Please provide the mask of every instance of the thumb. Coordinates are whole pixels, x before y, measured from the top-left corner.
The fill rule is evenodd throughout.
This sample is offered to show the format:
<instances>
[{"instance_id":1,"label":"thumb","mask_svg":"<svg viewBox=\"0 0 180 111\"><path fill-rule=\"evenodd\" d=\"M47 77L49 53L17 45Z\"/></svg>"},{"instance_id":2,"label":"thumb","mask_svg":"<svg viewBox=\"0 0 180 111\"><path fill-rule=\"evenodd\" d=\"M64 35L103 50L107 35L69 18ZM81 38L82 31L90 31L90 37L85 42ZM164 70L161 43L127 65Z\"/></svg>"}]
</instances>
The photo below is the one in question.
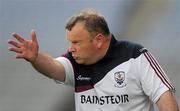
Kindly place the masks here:
<instances>
[{"instance_id":1,"label":"thumb","mask_svg":"<svg viewBox=\"0 0 180 111\"><path fill-rule=\"evenodd\" d=\"M32 41L37 43L36 33L34 29L32 29L31 32L31 37Z\"/></svg>"}]
</instances>

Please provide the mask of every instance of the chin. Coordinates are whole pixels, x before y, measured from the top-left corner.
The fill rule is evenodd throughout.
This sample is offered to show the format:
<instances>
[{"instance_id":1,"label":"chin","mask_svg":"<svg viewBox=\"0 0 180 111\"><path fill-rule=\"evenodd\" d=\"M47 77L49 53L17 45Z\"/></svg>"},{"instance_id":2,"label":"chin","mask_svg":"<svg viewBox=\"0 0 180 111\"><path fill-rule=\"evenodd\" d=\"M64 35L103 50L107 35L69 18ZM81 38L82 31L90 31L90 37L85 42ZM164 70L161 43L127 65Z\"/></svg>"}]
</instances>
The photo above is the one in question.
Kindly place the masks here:
<instances>
[{"instance_id":1,"label":"chin","mask_svg":"<svg viewBox=\"0 0 180 111\"><path fill-rule=\"evenodd\" d=\"M85 63L81 60L76 59L75 61L79 64L83 64Z\"/></svg>"},{"instance_id":2,"label":"chin","mask_svg":"<svg viewBox=\"0 0 180 111\"><path fill-rule=\"evenodd\" d=\"M88 62L81 59L75 59L76 63L84 65L90 65L92 64Z\"/></svg>"},{"instance_id":3,"label":"chin","mask_svg":"<svg viewBox=\"0 0 180 111\"><path fill-rule=\"evenodd\" d=\"M90 64L85 62L81 60L76 60L76 63L83 65L90 65Z\"/></svg>"}]
</instances>

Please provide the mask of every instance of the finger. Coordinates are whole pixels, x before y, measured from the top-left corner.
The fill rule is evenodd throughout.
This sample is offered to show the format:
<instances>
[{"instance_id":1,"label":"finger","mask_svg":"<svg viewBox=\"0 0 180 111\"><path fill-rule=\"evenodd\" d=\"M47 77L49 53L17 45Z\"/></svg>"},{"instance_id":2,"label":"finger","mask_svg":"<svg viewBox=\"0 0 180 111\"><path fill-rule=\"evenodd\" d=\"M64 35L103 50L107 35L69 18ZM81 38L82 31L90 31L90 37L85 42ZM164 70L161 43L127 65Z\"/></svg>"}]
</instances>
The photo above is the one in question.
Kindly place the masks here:
<instances>
[{"instance_id":1,"label":"finger","mask_svg":"<svg viewBox=\"0 0 180 111\"><path fill-rule=\"evenodd\" d=\"M24 56L23 55L19 53L19 54L16 55L16 58L19 59L24 59Z\"/></svg>"},{"instance_id":2,"label":"finger","mask_svg":"<svg viewBox=\"0 0 180 111\"><path fill-rule=\"evenodd\" d=\"M21 43L25 41L25 39L18 34L14 32L13 31L12 36L14 36L20 43L21 41Z\"/></svg>"},{"instance_id":3,"label":"finger","mask_svg":"<svg viewBox=\"0 0 180 111\"><path fill-rule=\"evenodd\" d=\"M11 40L8 40L8 43L18 48L20 48L20 44L15 41Z\"/></svg>"},{"instance_id":4,"label":"finger","mask_svg":"<svg viewBox=\"0 0 180 111\"><path fill-rule=\"evenodd\" d=\"M22 50L20 48L12 47L11 47L7 50L12 51L18 53L22 53Z\"/></svg>"},{"instance_id":5,"label":"finger","mask_svg":"<svg viewBox=\"0 0 180 111\"><path fill-rule=\"evenodd\" d=\"M32 41L37 43L36 33L34 29L32 29L31 33L31 37Z\"/></svg>"}]
</instances>

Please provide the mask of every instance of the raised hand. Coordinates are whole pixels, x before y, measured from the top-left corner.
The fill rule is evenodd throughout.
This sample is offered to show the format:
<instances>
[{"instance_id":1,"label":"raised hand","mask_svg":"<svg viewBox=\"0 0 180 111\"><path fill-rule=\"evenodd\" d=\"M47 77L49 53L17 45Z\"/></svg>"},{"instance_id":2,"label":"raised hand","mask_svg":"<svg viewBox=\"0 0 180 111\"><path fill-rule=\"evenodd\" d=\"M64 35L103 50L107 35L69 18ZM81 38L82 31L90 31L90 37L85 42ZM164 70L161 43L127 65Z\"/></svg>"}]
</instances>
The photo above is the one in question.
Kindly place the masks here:
<instances>
[{"instance_id":1,"label":"raised hand","mask_svg":"<svg viewBox=\"0 0 180 111\"><path fill-rule=\"evenodd\" d=\"M17 40L18 41L13 40L9 40L8 43L12 45L14 47L10 47L9 50L10 51L12 51L16 53L16 58L20 59L24 59L32 63L35 62L36 59L38 55L39 46L38 43L36 36L35 30L32 30L30 34L31 36L31 40L28 40L24 38L18 34L14 32L13 31L12 36L14 36Z\"/></svg>"}]
</instances>

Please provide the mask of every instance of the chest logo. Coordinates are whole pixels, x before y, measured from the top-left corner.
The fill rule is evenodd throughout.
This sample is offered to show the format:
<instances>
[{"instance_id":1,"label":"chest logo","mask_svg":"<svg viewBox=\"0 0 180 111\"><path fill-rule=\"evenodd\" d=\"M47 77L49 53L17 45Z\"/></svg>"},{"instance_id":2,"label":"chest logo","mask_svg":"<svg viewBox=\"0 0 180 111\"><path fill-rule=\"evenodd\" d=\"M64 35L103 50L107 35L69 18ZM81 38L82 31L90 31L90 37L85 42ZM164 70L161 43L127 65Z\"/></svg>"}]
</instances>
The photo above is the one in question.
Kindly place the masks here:
<instances>
[{"instance_id":1,"label":"chest logo","mask_svg":"<svg viewBox=\"0 0 180 111\"><path fill-rule=\"evenodd\" d=\"M116 82L115 87L121 88L125 86L126 86L125 79L125 72L123 71L119 71L114 73L114 78Z\"/></svg>"},{"instance_id":2,"label":"chest logo","mask_svg":"<svg viewBox=\"0 0 180 111\"><path fill-rule=\"evenodd\" d=\"M84 77L81 75L80 75L75 79L82 81L90 81L92 79L89 77Z\"/></svg>"}]
</instances>

